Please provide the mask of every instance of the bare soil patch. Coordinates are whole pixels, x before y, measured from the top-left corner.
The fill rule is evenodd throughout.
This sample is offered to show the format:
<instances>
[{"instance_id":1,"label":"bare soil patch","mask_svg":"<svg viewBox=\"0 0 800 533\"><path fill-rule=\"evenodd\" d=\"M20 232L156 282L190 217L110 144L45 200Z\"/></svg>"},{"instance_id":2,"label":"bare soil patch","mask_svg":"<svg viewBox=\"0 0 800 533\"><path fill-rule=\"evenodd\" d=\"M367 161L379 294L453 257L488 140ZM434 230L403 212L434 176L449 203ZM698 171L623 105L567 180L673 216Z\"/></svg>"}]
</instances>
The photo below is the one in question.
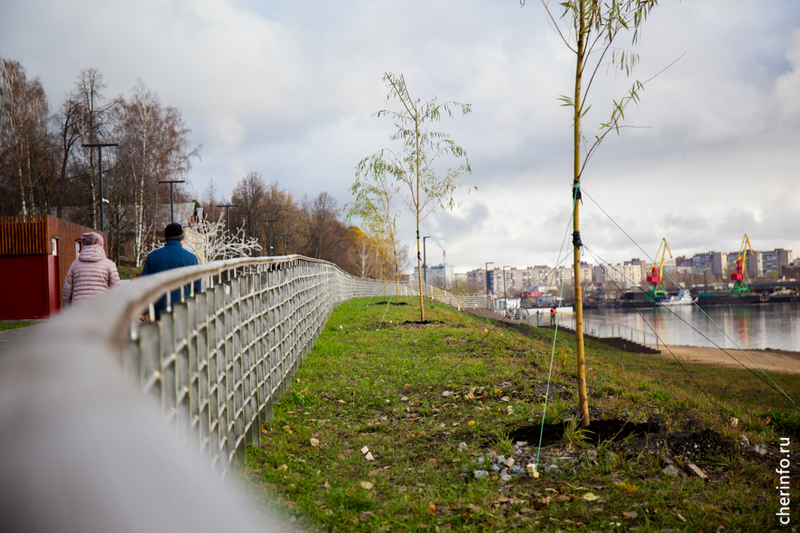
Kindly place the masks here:
<instances>
[{"instance_id":1,"label":"bare soil patch","mask_svg":"<svg viewBox=\"0 0 800 533\"><path fill-rule=\"evenodd\" d=\"M583 428L587 441L597 444L607 441L616 441L623 440L633 437L642 437L652 432L659 432L660 426L647 423L633 423L618 419L609 420L592 420L587 428ZM513 441L524 441L537 443L541 432L542 438L541 446L547 446L559 443L563 439L564 431L568 426L568 422L561 423L523 426L511 432L508 437Z\"/></svg>"}]
</instances>

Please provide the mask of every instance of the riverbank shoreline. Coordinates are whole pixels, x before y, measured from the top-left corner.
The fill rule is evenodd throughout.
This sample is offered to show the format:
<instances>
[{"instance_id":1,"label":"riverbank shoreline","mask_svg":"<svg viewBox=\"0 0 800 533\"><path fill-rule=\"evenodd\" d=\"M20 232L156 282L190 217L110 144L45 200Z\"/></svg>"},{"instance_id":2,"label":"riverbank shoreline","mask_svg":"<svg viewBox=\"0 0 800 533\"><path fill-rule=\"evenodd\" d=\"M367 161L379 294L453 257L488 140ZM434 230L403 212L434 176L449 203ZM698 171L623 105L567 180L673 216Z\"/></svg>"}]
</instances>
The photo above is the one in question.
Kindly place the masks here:
<instances>
[{"instance_id":1,"label":"riverbank shoreline","mask_svg":"<svg viewBox=\"0 0 800 533\"><path fill-rule=\"evenodd\" d=\"M697 363L712 366L740 368L745 367L755 369L759 367L767 372L782 372L796 374L800 374L800 352L796 352L774 349L749 349L742 351L734 349L673 345L663 346L659 346L661 353L660 357L671 359L676 358L682 362Z\"/></svg>"}]
</instances>

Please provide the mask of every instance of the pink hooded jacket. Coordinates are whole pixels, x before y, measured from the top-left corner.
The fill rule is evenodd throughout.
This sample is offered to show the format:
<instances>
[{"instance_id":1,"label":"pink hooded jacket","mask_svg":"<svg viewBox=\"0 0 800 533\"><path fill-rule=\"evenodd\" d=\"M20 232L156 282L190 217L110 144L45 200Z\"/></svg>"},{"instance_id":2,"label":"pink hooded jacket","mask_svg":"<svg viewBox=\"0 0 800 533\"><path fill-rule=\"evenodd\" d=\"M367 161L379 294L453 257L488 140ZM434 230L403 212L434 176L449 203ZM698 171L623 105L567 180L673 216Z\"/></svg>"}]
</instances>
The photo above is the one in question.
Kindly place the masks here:
<instances>
[{"instance_id":1,"label":"pink hooded jacket","mask_svg":"<svg viewBox=\"0 0 800 533\"><path fill-rule=\"evenodd\" d=\"M103 239L101 235L94 232L82 234L81 240L83 245L78 258L71 265L66 276L62 293L62 298L64 307L76 302L87 298L96 293L101 292L121 284L118 272L114 262L106 258L103 246Z\"/></svg>"}]
</instances>

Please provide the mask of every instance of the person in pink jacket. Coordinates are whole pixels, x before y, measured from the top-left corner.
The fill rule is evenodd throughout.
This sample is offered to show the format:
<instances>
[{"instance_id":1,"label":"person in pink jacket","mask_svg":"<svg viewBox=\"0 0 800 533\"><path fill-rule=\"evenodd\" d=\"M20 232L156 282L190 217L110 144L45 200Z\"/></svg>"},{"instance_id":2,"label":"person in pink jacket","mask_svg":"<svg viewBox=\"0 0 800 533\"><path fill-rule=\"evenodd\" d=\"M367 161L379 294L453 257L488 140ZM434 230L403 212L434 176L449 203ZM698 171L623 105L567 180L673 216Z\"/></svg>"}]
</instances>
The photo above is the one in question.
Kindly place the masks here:
<instances>
[{"instance_id":1,"label":"person in pink jacket","mask_svg":"<svg viewBox=\"0 0 800 533\"><path fill-rule=\"evenodd\" d=\"M103 247L104 241L100 234L94 232L82 233L81 240L82 246L79 256L71 265L66 276L62 293L62 298L64 307L121 284L118 272L115 263L107 258Z\"/></svg>"}]
</instances>

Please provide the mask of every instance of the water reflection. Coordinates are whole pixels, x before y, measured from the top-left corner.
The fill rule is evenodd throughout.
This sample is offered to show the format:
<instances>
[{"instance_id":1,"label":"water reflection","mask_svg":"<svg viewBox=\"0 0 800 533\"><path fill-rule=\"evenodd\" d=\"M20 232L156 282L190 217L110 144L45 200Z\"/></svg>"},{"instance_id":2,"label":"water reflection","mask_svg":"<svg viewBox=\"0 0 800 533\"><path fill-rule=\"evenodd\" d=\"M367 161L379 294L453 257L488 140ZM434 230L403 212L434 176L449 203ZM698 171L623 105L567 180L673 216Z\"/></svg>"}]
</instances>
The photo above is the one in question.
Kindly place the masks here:
<instances>
[{"instance_id":1,"label":"water reflection","mask_svg":"<svg viewBox=\"0 0 800 533\"><path fill-rule=\"evenodd\" d=\"M800 303L779 303L742 306L718 306L699 308L692 306L636 310L615 308L585 310L585 322L602 322L608 324L619 324L654 333L666 344L698 346L719 346L725 348L762 349L767 348L800 351Z\"/></svg>"}]
</instances>

